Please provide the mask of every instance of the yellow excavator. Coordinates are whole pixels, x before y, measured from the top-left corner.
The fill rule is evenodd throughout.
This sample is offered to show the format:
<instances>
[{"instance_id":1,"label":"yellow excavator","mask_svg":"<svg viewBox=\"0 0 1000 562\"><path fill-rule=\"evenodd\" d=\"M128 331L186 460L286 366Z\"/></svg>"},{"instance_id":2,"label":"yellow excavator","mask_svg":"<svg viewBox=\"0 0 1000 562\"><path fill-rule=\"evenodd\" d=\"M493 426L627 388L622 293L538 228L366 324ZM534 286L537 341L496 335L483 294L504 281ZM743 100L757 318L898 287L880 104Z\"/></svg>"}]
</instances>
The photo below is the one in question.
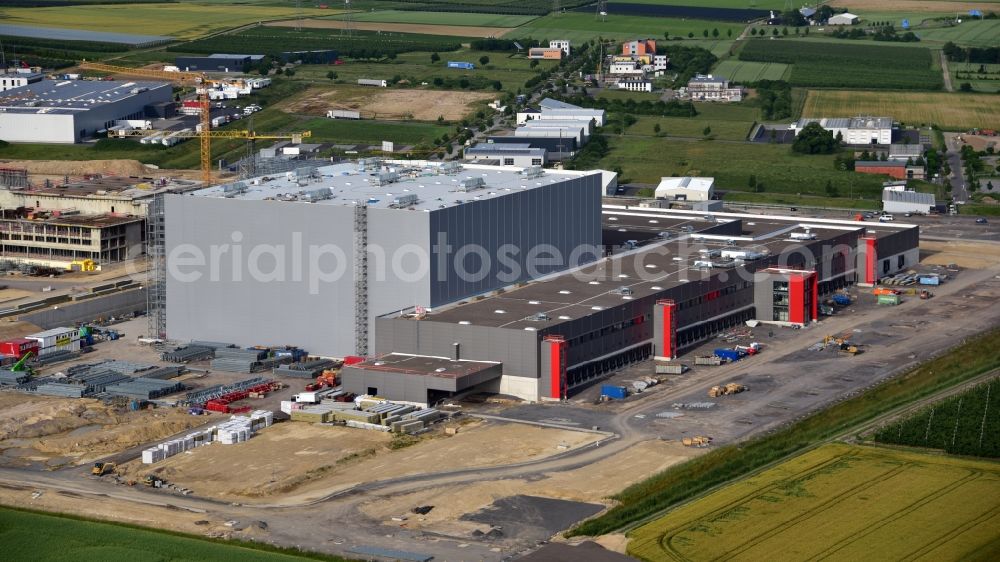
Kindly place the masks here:
<instances>
[{"instance_id":1,"label":"yellow excavator","mask_svg":"<svg viewBox=\"0 0 1000 562\"><path fill-rule=\"evenodd\" d=\"M96 476L105 476L103 475L114 473L116 463L112 462L98 462L94 464L92 470L92 474Z\"/></svg>"}]
</instances>

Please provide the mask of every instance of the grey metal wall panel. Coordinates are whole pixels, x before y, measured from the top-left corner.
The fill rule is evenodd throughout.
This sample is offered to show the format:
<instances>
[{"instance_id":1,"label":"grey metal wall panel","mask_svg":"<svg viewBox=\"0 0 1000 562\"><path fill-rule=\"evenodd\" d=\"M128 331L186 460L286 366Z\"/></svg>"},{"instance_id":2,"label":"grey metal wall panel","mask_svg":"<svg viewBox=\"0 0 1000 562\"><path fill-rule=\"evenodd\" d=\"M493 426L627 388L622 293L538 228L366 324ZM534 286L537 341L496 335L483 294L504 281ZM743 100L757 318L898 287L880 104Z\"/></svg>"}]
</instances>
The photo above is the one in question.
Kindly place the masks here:
<instances>
[{"instance_id":1,"label":"grey metal wall panel","mask_svg":"<svg viewBox=\"0 0 1000 562\"><path fill-rule=\"evenodd\" d=\"M432 306L453 302L531 278L527 265L528 251L543 244L551 245L566 261L581 246L601 248L600 215L601 175L594 174L500 197L489 198L489 179L486 188L471 193L483 198L474 204L457 205L431 212L430 233L432 247L445 239L450 248L445 272L432 266L430 287ZM500 249L509 243L518 252L509 256L517 267L504 265L499 259ZM459 259L462 248L483 248L490 259L487 264L474 253L464 253L464 259ZM479 278L460 278L458 270L472 273L487 272ZM538 267L540 275L560 270L564 267ZM524 181L540 183L551 181L554 177L545 176Z\"/></svg>"}]
</instances>

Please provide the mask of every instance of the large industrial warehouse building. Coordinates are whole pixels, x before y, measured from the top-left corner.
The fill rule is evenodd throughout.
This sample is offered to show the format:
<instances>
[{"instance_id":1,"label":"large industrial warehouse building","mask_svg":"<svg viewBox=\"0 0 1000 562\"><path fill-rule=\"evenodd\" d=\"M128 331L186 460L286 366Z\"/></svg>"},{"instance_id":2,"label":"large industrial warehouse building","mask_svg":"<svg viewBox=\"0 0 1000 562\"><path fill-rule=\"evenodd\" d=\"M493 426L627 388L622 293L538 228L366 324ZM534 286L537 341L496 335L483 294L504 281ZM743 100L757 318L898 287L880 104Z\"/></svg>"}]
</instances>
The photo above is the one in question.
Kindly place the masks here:
<instances>
[{"instance_id":1,"label":"large industrial warehouse building","mask_svg":"<svg viewBox=\"0 0 1000 562\"><path fill-rule=\"evenodd\" d=\"M379 161L375 159L296 171L280 178L264 178L177 195L164 195L164 231L168 270L164 278L166 335L173 339L195 339L271 345L296 344L318 355L338 356L369 352L375 318L386 314L429 309L484 294L567 268L564 264L541 265L534 273L527 265L535 248L581 262L594 262L601 253L600 204L606 178L600 171L587 172L508 168L471 164Z\"/></svg>"},{"instance_id":2,"label":"large industrial warehouse building","mask_svg":"<svg viewBox=\"0 0 1000 562\"><path fill-rule=\"evenodd\" d=\"M878 278L910 267L918 262L918 227L911 225L718 213L705 218L702 213L661 209L634 209L604 206L605 227L612 233L630 237L624 247L633 249L573 272L563 273L490 298L438 309L426 314L389 314L377 320L373 359L342 370L345 390L410 402L427 403L473 388L512 395L529 400L563 399L573 389L629 363L653 356L669 359L725 330L750 319L799 326L817 319L820 296L849 284L874 284ZM432 358L436 361L409 361L409 357Z\"/></svg>"},{"instance_id":3,"label":"large industrial warehouse building","mask_svg":"<svg viewBox=\"0 0 1000 562\"><path fill-rule=\"evenodd\" d=\"M172 101L172 87L168 84L159 82L68 80L63 81L43 80L3 92L0 96L0 140L10 142L75 143L113 125L118 119L144 119L146 106Z\"/></svg>"}]
</instances>

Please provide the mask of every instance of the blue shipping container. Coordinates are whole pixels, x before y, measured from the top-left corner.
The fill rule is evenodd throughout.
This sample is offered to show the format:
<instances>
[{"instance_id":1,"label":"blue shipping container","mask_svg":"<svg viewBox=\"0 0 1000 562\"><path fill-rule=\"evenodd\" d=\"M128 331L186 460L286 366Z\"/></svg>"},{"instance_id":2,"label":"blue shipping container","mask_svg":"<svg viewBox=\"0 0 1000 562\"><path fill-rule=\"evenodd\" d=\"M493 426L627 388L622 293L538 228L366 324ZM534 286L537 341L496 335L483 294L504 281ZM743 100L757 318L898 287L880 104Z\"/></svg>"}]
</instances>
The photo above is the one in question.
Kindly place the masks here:
<instances>
[{"instance_id":1,"label":"blue shipping container","mask_svg":"<svg viewBox=\"0 0 1000 562\"><path fill-rule=\"evenodd\" d=\"M450 61L446 64L448 68L466 69L470 70L474 69L474 64L469 62L457 61Z\"/></svg>"},{"instance_id":2,"label":"blue shipping container","mask_svg":"<svg viewBox=\"0 0 1000 562\"><path fill-rule=\"evenodd\" d=\"M745 356L744 352L732 349L719 348L714 350L714 355L728 361L737 361L741 359Z\"/></svg>"},{"instance_id":3,"label":"blue shipping container","mask_svg":"<svg viewBox=\"0 0 1000 562\"><path fill-rule=\"evenodd\" d=\"M606 385L602 385L601 390L601 395L614 399L625 399L628 395L628 391L626 387L622 386Z\"/></svg>"},{"instance_id":4,"label":"blue shipping container","mask_svg":"<svg viewBox=\"0 0 1000 562\"><path fill-rule=\"evenodd\" d=\"M931 285L935 286L940 285L940 278L937 276L922 276L918 278L919 284L924 285Z\"/></svg>"}]
</instances>

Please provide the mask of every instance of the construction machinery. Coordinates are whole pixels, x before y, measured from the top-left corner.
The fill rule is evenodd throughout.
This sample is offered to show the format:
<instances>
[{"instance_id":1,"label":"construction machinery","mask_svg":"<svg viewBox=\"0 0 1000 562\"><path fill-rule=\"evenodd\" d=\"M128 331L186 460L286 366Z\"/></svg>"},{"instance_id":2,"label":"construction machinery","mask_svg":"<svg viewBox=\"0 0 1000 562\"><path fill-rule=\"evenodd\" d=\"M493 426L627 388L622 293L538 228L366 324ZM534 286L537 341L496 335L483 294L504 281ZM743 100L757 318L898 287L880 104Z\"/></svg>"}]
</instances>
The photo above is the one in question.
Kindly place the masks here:
<instances>
[{"instance_id":1,"label":"construction machinery","mask_svg":"<svg viewBox=\"0 0 1000 562\"><path fill-rule=\"evenodd\" d=\"M92 475L98 476L102 476L113 473L117 464L113 462L98 462L93 465L92 471Z\"/></svg>"},{"instance_id":2,"label":"construction machinery","mask_svg":"<svg viewBox=\"0 0 1000 562\"><path fill-rule=\"evenodd\" d=\"M210 104L207 87L202 87L197 95L200 108L200 126L198 131L180 131L171 134L176 137L189 138L198 137L200 140L202 181L209 186L212 182L211 138L231 139L235 138L246 139L250 141L257 139L287 139L298 145L303 138L311 137L311 131L290 133L260 134L250 130L212 130ZM207 86L209 81L205 74L196 72L170 71L124 67L84 61L79 65L81 69L162 80L183 85L194 85L197 91L198 86ZM164 133L162 131L139 129L119 130L118 136L145 136Z\"/></svg>"},{"instance_id":3,"label":"construction machinery","mask_svg":"<svg viewBox=\"0 0 1000 562\"><path fill-rule=\"evenodd\" d=\"M848 342L844 342L839 344L839 351L851 355L856 355L862 352L859 346Z\"/></svg>"},{"instance_id":4,"label":"construction machinery","mask_svg":"<svg viewBox=\"0 0 1000 562\"><path fill-rule=\"evenodd\" d=\"M921 290L919 294L919 298L922 300L927 300L933 297L933 293L927 290Z\"/></svg>"},{"instance_id":5,"label":"construction machinery","mask_svg":"<svg viewBox=\"0 0 1000 562\"><path fill-rule=\"evenodd\" d=\"M682 438L682 443L684 446L695 447L704 447L708 446L711 442L713 438L706 436L695 436L693 437L686 437Z\"/></svg>"},{"instance_id":6,"label":"construction machinery","mask_svg":"<svg viewBox=\"0 0 1000 562\"><path fill-rule=\"evenodd\" d=\"M747 387L744 385L736 383L729 383L725 385L717 385L710 388L708 392L709 397L718 397L720 396L737 394L746 391Z\"/></svg>"},{"instance_id":7,"label":"construction machinery","mask_svg":"<svg viewBox=\"0 0 1000 562\"><path fill-rule=\"evenodd\" d=\"M33 373L33 371L30 366L27 365L27 361L35 355L31 350L25 352L23 356L13 365L8 369L13 372L23 373L29 375Z\"/></svg>"},{"instance_id":8,"label":"construction machinery","mask_svg":"<svg viewBox=\"0 0 1000 562\"><path fill-rule=\"evenodd\" d=\"M143 484L148 487L153 487L158 488L162 487L166 484L166 480L157 476L153 475L147 475L143 480Z\"/></svg>"}]
</instances>

